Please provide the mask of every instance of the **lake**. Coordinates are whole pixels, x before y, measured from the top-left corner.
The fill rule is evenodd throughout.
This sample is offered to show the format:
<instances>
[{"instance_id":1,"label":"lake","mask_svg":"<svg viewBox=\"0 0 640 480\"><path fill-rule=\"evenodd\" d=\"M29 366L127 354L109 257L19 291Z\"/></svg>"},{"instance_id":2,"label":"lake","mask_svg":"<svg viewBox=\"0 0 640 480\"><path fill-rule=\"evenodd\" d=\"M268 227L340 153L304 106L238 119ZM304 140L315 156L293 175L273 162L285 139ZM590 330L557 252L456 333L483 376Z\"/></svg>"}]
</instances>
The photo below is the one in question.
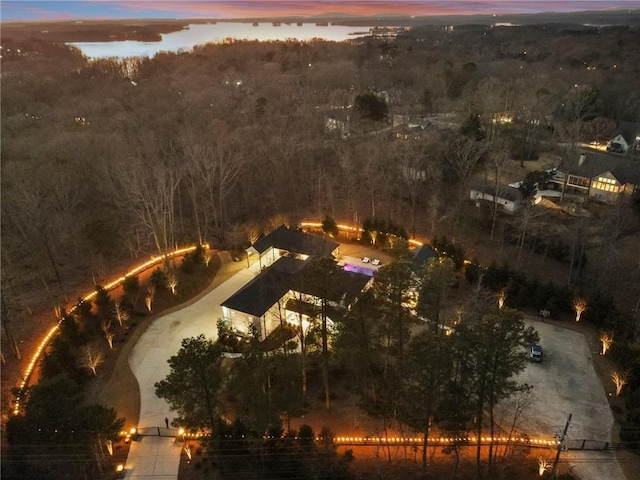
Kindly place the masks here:
<instances>
[{"instance_id":1,"label":"lake","mask_svg":"<svg viewBox=\"0 0 640 480\"><path fill-rule=\"evenodd\" d=\"M158 53L164 51L176 52L183 51L191 51L194 46L209 43L219 43L226 39L270 41L293 39L304 41L316 38L331 41L342 41L367 35L371 27L365 26L318 25L313 23L292 24L275 24L268 22L254 24L238 22L221 22L208 24L191 24L183 30L162 35L162 40L158 42L125 41L103 42L73 42L67 44L79 48L84 55L90 59L109 58L152 57Z\"/></svg>"}]
</instances>

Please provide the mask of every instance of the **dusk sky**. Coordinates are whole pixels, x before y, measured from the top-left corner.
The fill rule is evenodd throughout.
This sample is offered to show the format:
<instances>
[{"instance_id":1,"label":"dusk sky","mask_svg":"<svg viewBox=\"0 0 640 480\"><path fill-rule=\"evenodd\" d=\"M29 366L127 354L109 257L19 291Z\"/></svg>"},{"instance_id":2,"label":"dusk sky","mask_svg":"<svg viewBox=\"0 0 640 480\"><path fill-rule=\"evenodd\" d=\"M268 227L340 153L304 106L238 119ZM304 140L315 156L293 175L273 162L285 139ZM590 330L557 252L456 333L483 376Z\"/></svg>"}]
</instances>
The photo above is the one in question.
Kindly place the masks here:
<instances>
[{"instance_id":1,"label":"dusk sky","mask_svg":"<svg viewBox=\"0 0 640 480\"><path fill-rule=\"evenodd\" d=\"M548 12L564 12L626 8L631 9L640 9L640 0L459 0L400 0L396 1L370 0L264 0L260 1L246 0L210 1L176 0L168 1L146 0L42 0L38 1L22 0L0 1L0 16L2 21L23 20L103 19L122 18L231 18L293 16L310 16L325 13L339 13L363 15L390 14L419 15L513 14Z\"/></svg>"}]
</instances>

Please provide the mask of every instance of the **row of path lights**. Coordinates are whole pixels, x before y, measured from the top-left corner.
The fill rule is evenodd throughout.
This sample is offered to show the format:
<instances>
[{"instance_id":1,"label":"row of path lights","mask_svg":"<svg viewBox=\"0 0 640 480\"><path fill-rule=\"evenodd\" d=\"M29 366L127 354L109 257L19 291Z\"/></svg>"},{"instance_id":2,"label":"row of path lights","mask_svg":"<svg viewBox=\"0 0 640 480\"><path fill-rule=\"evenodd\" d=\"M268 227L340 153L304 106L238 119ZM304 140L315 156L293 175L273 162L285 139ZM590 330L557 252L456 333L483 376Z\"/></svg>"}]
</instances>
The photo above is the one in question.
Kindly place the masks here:
<instances>
[{"instance_id":1,"label":"row of path lights","mask_svg":"<svg viewBox=\"0 0 640 480\"><path fill-rule=\"evenodd\" d=\"M55 317L57 321L55 325L50 328L38 346L26 368L23 379L18 388L18 394L15 401L13 411L15 415L19 414L22 398L22 394L27 386L32 373L38 363L43 352L49 342L57 333L64 318L62 314L62 307L55 305L54 310ZM128 272L124 275L104 286L104 290L109 291L121 285L128 277L135 276L156 264L166 259L182 255L193 252L198 246L185 247L187 248L178 249L168 254L160 256L152 256L151 259L139 265ZM97 353L87 349L83 358L83 364L92 371L95 376L97 366L102 363L103 359ZM118 301L116 308L116 317L121 325L127 320L128 314L122 310ZM72 307L68 312L72 314L80 303L90 301L96 296L97 292L93 291L82 298L80 302ZM151 312L151 303L153 299L153 295L151 295L151 300L147 300L147 307ZM201 245L205 250L209 250L209 244ZM172 288L173 293L177 285L177 280Z\"/></svg>"}]
</instances>

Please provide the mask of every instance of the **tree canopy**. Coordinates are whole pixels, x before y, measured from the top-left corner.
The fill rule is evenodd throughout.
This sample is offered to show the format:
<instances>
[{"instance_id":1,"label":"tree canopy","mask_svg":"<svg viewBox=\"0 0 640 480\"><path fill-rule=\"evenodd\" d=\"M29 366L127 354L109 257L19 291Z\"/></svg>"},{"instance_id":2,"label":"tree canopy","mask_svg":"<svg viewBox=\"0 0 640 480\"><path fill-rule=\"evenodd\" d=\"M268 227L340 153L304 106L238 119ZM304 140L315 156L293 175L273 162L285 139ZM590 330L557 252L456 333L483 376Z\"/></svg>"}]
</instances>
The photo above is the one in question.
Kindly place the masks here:
<instances>
[{"instance_id":1,"label":"tree canopy","mask_svg":"<svg viewBox=\"0 0 640 480\"><path fill-rule=\"evenodd\" d=\"M221 367L222 353L221 347L201 334L197 337L188 338L183 340L179 352L168 360L171 370L165 379L156 383L156 395L168 401L172 410L178 413L178 420L184 427L196 430L201 429L212 429L217 422L219 412L217 395L221 387L224 375Z\"/></svg>"}]
</instances>

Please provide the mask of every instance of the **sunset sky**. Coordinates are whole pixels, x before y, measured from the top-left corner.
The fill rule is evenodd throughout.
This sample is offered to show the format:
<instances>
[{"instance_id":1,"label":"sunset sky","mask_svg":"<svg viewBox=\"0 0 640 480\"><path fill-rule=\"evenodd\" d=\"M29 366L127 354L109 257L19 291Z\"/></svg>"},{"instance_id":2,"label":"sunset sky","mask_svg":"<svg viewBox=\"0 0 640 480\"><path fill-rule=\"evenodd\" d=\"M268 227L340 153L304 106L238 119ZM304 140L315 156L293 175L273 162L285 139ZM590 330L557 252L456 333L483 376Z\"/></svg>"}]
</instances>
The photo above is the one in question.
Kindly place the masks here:
<instances>
[{"instance_id":1,"label":"sunset sky","mask_svg":"<svg viewBox=\"0 0 640 480\"><path fill-rule=\"evenodd\" d=\"M0 0L0 13L2 21L21 20L88 19L123 18L228 18L294 16L310 16L325 13L339 13L363 15L390 14L421 15L510 14L548 12L564 12L618 8L640 9L639 0L487 0L398 0L394 1L372 0L252 0L204 1L182 0L163 1L151 0L44 0L37 1L23 0Z\"/></svg>"}]
</instances>

